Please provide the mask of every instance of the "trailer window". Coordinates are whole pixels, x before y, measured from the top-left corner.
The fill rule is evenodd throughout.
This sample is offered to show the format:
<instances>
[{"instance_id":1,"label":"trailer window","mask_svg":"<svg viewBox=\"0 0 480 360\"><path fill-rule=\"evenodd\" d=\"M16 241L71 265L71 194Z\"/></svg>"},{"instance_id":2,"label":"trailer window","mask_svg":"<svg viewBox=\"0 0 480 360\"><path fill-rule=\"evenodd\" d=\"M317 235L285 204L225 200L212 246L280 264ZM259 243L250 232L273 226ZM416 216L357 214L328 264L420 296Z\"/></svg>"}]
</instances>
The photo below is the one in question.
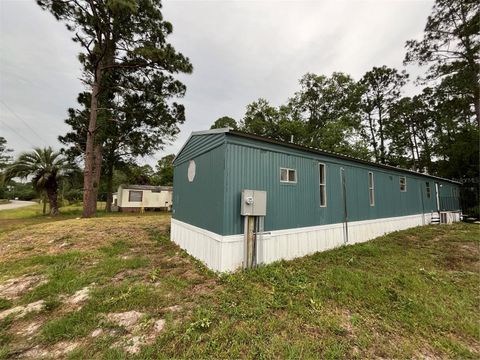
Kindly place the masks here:
<instances>
[{"instance_id":1,"label":"trailer window","mask_svg":"<svg viewBox=\"0 0 480 360\"><path fill-rule=\"evenodd\" d=\"M400 185L400 191L402 192L406 192L407 190L406 177L401 176L400 179L399 183Z\"/></svg>"},{"instance_id":2,"label":"trailer window","mask_svg":"<svg viewBox=\"0 0 480 360\"><path fill-rule=\"evenodd\" d=\"M143 198L143 192L141 191L134 191L130 190L129 193L129 202L142 202Z\"/></svg>"},{"instance_id":3,"label":"trailer window","mask_svg":"<svg viewBox=\"0 0 480 360\"><path fill-rule=\"evenodd\" d=\"M368 172L368 180L369 196L370 206L374 206L375 204L374 184L374 176L372 172Z\"/></svg>"},{"instance_id":4,"label":"trailer window","mask_svg":"<svg viewBox=\"0 0 480 360\"><path fill-rule=\"evenodd\" d=\"M326 168L325 164L321 163L319 165L319 177L320 197L320 206L322 207L326 207L327 205L326 183Z\"/></svg>"},{"instance_id":5,"label":"trailer window","mask_svg":"<svg viewBox=\"0 0 480 360\"><path fill-rule=\"evenodd\" d=\"M430 198L431 196L431 192L430 183L428 182L426 182L426 194L427 198Z\"/></svg>"},{"instance_id":6,"label":"trailer window","mask_svg":"<svg viewBox=\"0 0 480 360\"><path fill-rule=\"evenodd\" d=\"M284 183L296 183L297 181L296 169L281 168L280 169L280 181Z\"/></svg>"}]
</instances>

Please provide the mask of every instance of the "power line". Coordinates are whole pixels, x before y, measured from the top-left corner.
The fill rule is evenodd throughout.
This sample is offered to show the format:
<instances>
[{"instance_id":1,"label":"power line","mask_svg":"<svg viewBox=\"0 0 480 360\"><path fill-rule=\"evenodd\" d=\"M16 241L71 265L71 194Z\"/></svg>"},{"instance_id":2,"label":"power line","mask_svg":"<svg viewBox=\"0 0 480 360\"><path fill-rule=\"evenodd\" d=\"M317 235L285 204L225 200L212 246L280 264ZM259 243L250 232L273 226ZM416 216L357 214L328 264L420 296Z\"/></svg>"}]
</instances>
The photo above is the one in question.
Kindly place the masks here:
<instances>
[{"instance_id":1,"label":"power line","mask_svg":"<svg viewBox=\"0 0 480 360\"><path fill-rule=\"evenodd\" d=\"M17 114L2 100L0 100L1 103L18 119L23 122L26 127L30 129L30 131L43 141L45 142L45 145L48 145L48 141L47 141L41 136L24 120Z\"/></svg>"},{"instance_id":2,"label":"power line","mask_svg":"<svg viewBox=\"0 0 480 360\"><path fill-rule=\"evenodd\" d=\"M34 147L30 141L31 140L26 139L24 136L19 133L13 128L6 124L0 119L0 122L5 126L8 128L19 137L25 141L26 143L32 147Z\"/></svg>"}]
</instances>

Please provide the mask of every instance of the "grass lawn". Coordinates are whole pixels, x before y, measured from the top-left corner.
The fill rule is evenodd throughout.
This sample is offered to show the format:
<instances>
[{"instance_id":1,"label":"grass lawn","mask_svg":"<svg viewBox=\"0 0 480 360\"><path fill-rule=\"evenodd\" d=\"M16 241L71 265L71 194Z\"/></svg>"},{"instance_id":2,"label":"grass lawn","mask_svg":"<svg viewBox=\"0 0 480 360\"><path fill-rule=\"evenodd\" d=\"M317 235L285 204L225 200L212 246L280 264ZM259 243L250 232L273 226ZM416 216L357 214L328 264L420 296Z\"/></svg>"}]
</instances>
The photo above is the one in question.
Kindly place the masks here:
<instances>
[{"instance_id":1,"label":"grass lawn","mask_svg":"<svg viewBox=\"0 0 480 360\"><path fill-rule=\"evenodd\" d=\"M0 358L22 357L87 358L312 358L360 358L371 357L394 358L478 358L480 354L480 271L479 226L474 224L439 225L417 228L391 234L363 244L345 247L295 260L280 262L248 271L219 275L213 273L168 241L169 215L160 213L136 215L104 216L94 219L76 219L78 213L65 213L60 221L21 220L0 234ZM35 304L39 307L33 311L14 312L15 307L26 308ZM12 212L8 218L15 220Z\"/></svg>"},{"instance_id":2,"label":"grass lawn","mask_svg":"<svg viewBox=\"0 0 480 360\"><path fill-rule=\"evenodd\" d=\"M56 217L42 214L43 209L43 205L39 204L23 207L17 209L5 210L0 211L0 235L5 232L24 227L30 225L70 219L80 217L82 213L82 203L71 204L60 208L60 215ZM105 202L97 202L97 216L99 217L110 216L108 217L117 216L123 217L126 216L131 216L131 214L118 212L110 213L105 213ZM145 216L157 214L152 212L146 212ZM47 213L49 209L47 205Z\"/></svg>"}]
</instances>

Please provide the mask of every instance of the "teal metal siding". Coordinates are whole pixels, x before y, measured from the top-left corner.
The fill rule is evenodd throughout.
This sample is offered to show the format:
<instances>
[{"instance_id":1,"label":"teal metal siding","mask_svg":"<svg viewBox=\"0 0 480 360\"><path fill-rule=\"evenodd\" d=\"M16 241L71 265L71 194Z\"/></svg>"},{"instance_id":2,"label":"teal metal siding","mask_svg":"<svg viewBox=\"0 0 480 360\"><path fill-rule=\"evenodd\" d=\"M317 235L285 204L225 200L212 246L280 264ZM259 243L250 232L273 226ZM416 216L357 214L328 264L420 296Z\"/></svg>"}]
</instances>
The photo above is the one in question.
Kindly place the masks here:
<instances>
[{"instance_id":1,"label":"teal metal siding","mask_svg":"<svg viewBox=\"0 0 480 360\"><path fill-rule=\"evenodd\" d=\"M355 221L429 213L436 210L435 183L433 179L419 175L415 176L399 171L384 169L289 148L235 136L227 136L227 143L224 215L223 235L243 233L243 220L240 214L240 196L243 189L267 190L267 215L265 219L265 231L276 230L344 222L344 212L340 172L341 167L345 170L347 194L348 221ZM327 167L327 208L320 207L319 173L318 165L321 161ZM297 184L280 183L279 177L280 167L297 169ZM368 171L374 173L375 195L375 205L370 207L368 187ZM406 176L407 192L400 192L400 176ZM427 199L426 188L426 181L430 182L431 196ZM457 186L446 182L438 182L443 185L440 189Z\"/></svg>"},{"instance_id":2,"label":"teal metal siding","mask_svg":"<svg viewBox=\"0 0 480 360\"><path fill-rule=\"evenodd\" d=\"M452 197L458 185L427 176L384 168L293 148L227 133L193 135L185 145L174 162L173 218L222 235L243 234L243 219L240 213L241 190L246 189L267 190L267 214L265 224L265 231L304 227L344 222L344 214L340 170L344 169L346 178L348 221L356 221L437 212L435 183L439 183L439 197L441 210L459 210L459 200ZM319 162L326 164L327 190L327 207L320 207ZM280 183L280 167L291 168L297 170L297 184ZM374 173L375 195L375 206L369 206L368 171ZM190 159L196 162L196 175L193 182L188 182L187 171ZM400 176L405 176L407 180L407 192L400 192ZM431 197L427 198L426 181L430 183Z\"/></svg>"},{"instance_id":3,"label":"teal metal siding","mask_svg":"<svg viewBox=\"0 0 480 360\"><path fill-rule=\"evenodd\" d=\"M186 161L188 161L217 147L221 145L225 142L225 133L220 133L216 134L208 134L192 135L175 159L173 164L178 165Z\"/></svg>"},{"instance_id":4,"label":"teal metal siding","mask_svg":"<svg viewBox=\"0 0 480 360\"><path fill-rule=\"evenodd\" d=\"M450 211L455 210L460 208L459 198L458 197L459 191L458 187L454 184L443 182L445 183L440 183L441 186L439 190L440 196L439 198L440 202L440 210L445 211ZM455 188L457 189L455 194Z\"/></svg>"},{"instance_id":5,"label":"teal metal siding","mask_svg":"<svg viewBox=\"0 0 480 360\"><path fill-rule=\"evenodd\" d=\"M223 232L224 181L225 144L222 144L206 152L202 152L198 155L186 158L182 161L175 164L174 170L173 203L172 218L179 220L219 234ZM196 173L193 182L188 181L187 173L190 160L194 160L196 165ZM198 145L197 150L203 147Z\"/></svg>"}]
</instances>

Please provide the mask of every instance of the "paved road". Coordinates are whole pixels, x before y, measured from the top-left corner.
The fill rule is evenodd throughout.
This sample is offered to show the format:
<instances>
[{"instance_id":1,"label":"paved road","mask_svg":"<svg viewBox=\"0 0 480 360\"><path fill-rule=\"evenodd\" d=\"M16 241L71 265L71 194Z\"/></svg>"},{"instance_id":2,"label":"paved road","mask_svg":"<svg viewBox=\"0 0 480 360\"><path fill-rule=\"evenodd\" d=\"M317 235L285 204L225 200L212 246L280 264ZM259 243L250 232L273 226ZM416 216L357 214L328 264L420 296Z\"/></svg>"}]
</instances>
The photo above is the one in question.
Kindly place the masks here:
<instances>
[{"instance_id":1,"label":"paved road","mask_svg":"<svg viewBox=\"0 0 480 360\"><path fill-rule=\"evenodd\" d=\"M0 211L5 210L13 209L28 206L37 204L36 203L31 201L27 201L11 200L12 201L8 204L0 204Z\"/></svg>"}]
</instances>

